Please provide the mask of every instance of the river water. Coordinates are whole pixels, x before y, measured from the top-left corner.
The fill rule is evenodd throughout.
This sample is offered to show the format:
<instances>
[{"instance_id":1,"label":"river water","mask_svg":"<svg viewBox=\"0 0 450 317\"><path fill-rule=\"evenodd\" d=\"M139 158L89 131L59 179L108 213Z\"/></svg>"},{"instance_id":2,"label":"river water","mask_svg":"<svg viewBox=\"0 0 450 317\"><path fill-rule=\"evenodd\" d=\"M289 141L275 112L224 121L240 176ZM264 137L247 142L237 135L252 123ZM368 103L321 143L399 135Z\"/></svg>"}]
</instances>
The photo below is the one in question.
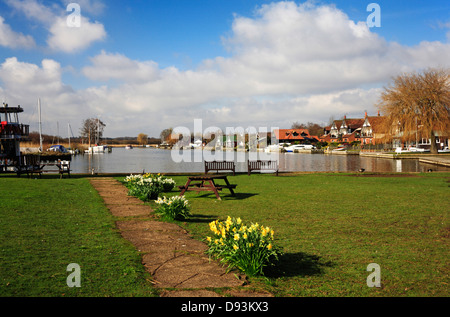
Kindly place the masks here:
<instances>
[{"instance_id":1,"label":"river water","mask_svg":"<svg viewBox=\"0 0 450 317\"><path fill-rule=\"evenodd\" d=\"M204 172L204 160L234 160L236 164L236 172L247 172L247 159L277 159L279 163L279 172L356 172L363 168L368 172L424 172L431 168L435 171L450 171L450 167L445 167L421 163L415 159L407 159L399 160L370 157L361 157L357 155L310 154L302 153L293 153L231 152L213 152L196 150L180 152L151 148L135 148L131 149L119 148L114 148L111 153L77 155L72 158L71 167L73 173L140 173L144 172L149 173L193 173Z\"/></svg>"}]
</instances>

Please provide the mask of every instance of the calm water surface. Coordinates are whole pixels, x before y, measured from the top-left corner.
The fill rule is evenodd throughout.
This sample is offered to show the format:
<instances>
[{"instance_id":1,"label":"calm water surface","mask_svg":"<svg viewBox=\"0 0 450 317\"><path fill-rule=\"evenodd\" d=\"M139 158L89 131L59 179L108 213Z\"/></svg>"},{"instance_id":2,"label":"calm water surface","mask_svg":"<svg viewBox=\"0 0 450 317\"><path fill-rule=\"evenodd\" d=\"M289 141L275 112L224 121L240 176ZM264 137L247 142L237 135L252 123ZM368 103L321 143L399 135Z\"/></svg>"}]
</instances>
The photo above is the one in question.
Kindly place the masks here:
<instances>
[{"instance_id":1,"label":"calm water surface","mask_svg":"<svg viewBox=\"0 0 450 317\"><path fill-rule=\"evenodd\" d=\"M77 155L72 158L71 168L74 173L89 173L93 171L97 173L142 173L143 171L153 173L189 173L204 172L204 160L211 160L215 158L219 160L227 160L231 157L236 163L236 172L247 172L247 160L251 154L251 159L269 159L269 153L227 152L189 151L174 153L168 150L149 148L135 148L130 150L123 148L114 148L111 153L106 153L90 155ZM430 168L434 171L450 171L450 168L421 163L416 159L398 160L381 158L363 157L356 155L302 154L304 153L277 153L272 155L272 159L278 157L280 171L295 172L355 172L362 168L369 172L424 172ZM184 160L180 160L182 153L184 153Z\"/></svg>"}]
</instances>

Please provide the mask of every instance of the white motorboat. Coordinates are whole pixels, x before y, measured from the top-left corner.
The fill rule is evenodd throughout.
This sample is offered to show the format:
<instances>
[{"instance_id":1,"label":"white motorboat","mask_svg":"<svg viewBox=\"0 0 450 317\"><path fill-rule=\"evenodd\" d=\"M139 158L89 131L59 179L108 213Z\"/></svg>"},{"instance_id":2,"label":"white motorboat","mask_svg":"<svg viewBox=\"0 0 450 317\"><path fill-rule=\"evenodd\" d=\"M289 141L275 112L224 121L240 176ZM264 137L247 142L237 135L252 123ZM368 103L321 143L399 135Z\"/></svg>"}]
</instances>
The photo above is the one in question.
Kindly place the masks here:
<instances>
[{"instance_id":1,"label":"white motorboat","mask_svg":"<svg viewBox=\"0 0 450 317\"><path fill-rule=\"evenodd\" d=\"M106 146L100 145L102 146L92 146L85 150L85 153L94 154L105 153Z\"/></svg>"},{"instance_id":2,"label":"white motorboat","mask_svg":"<svg viewBox=\"0 0 450 317\"><path fill-rule=\"evenodd\" d=\"M428 149L420 148L411 146L406 149L404 149L401 147L397 147L395 151L397 154L406 153L419 153L430 152L430 150Z\"/></svg>"},{"instance_id":3,"label":"white motorboat","mask_svg":"<svg viewBox=\"0 0 450 317\"><path fill-rule=\"evenodd\" d=\"M193 143L190 143L189 146L189 148L193 149L202 148L202 140L197 140Z\"/></svg>"},{"instance_id":4,"label":"white motorboat","mask_svg":"<svg viewBox=\"0 0 450 317\"><path fill-rule=\"evenodd\" d=\"M313 145L305 144L298 144L300 145L295 145L289 146L285 148L286 152L294 152L296 150L311 150L315 148Z\"/></svg>"},{"instance_id":5,"label":"white motorboat","mask_svg":"<svg viewBox=\"0 0 450 317\"><path fill-rule=\"evenodd\" d=\"M281 145L277 144L273 144L273 145L268 146L263 150L266 152L279 152L283 147Z\"/></svg>"},{"instance_id":6,"label":"white motorboat","mask_svg":"<svg viewBox=\"0 0 450 317\"><path fill-rule=\"evenodd\" d=\"M409 152L430 152L430 150L422 148L416 147L412 147L412 146L408 148Z\"/></svg>"}]
</instances>

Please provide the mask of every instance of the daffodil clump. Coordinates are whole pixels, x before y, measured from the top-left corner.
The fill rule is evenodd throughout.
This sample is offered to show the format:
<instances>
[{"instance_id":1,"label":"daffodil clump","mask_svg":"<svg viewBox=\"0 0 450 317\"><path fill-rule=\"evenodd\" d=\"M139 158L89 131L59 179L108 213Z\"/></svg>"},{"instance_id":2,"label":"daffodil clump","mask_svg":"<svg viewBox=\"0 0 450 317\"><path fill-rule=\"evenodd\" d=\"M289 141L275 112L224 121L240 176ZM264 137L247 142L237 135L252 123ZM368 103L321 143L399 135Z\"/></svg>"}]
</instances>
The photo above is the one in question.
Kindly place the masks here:
<instances>
[{"instance_id":1,"label":"daffodil clump","mask_svg":"<svg viewBox=\"0 0 450 317\"><path fill-rule=\"evenodd\" d=\"M210 223L209 226L214 235L206 238L208 246L207 253L211 256L230 266L230 268L236 268L250 276L263 275L263 268L278 259L279 251L273 244L274 240L274 232L271 228L262 226L257 223L248 226L242 223L241 219L228 217L226 221L220 222L217 220Z\"/></svg>"},{"instance_id":2,"label":"daffodil clump","mask_svg":"<svg viewBox=\"0 0 450 317\"><path fill-rule=\"evenodd\" d=\"M166 192L172 190L175 185L175 181L159 174L155 175L148 173L143 175L139 174L134 175L130 175L125 178L125 185L128 189L128 193L129 195L137 197L143 201L147 201L152 199L156 199L161 192Z\"/></svg>"},{"instance_id":3,"label":"daffodil clump","mask_svg":"<svg viewBox=\"0 0 450 317\"><path fill-rule=\"evenodd\" d=\"M160 206L154 212L164 218L172 220L183 220L188 218L191 216L190 211L190 206L188 200L186 200L184 196L175 196L168 198L164 197L154 201Z\"/></svg>"}]
</instances>

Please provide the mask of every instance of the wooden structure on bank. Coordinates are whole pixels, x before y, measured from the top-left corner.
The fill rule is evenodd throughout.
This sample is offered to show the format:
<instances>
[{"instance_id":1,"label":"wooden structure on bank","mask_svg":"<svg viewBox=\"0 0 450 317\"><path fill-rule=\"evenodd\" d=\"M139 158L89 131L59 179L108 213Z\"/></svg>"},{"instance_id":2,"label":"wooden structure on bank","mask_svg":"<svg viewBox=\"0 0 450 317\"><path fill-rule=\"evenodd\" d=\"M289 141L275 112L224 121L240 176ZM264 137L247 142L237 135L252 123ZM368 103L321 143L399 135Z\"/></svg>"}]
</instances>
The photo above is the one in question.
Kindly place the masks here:
<instances>
[{"instance_id":1,"label":"wooden structure on bank","mask_svg":"<svg viewBox=\"0 0 450 317\"><path fill-rule=\"evenodd\" d=\"M41 176L43 172L55 172L61 175L66 174L70 177L70 162L71 158L70 154L64 155L58 155L58 153L52 153L48 155L41 155L41 153L23 155L20 150L20 142L28 139L29 135L29 125L21 124L19 120L19 114L25 110L19 106L15 107L10 107L4 103L0 108L0 173L14 173L18 175L27 174L29 177L37 174ZM58 169L54 171L44 170L44 166L56 166Z\"/></svg>"},{"instance_id":2,"label":"wooden structure on bank","mask_svg":"<svg viewBox=\"0 0 450 317\"><path fill-rule=\"evenodd\" d=\"M19 122L19 113L25 111L20 106L16 107L9 107L8 104L3 103L0 107L0 173L19 173L24 167L25 162L20 151L20 142L29 137L29 125L24 125Z\"/></svg>"}]
</instances>

